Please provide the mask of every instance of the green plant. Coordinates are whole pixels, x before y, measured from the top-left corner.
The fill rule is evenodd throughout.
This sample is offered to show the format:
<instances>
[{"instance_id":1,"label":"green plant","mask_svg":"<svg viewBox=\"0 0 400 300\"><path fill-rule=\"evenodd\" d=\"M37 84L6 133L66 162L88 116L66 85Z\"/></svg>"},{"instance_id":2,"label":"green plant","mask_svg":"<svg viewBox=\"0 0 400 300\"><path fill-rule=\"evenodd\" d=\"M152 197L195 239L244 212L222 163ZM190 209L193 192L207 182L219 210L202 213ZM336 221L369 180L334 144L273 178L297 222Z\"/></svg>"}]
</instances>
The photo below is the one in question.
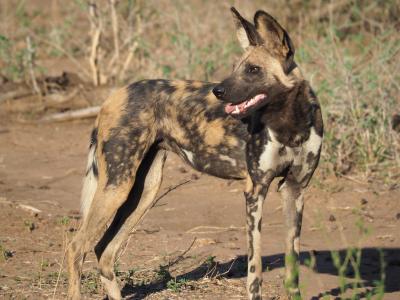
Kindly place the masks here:
<instances>
[{"instance_id":1,"label":"green plant","mask_svg":"<svg viewBox=\"0 0 400 300\"><path fill-rule=\"evenodd\" d=\"M69 225L71 221L71 218L68 216L64 216L62 217L58 220L58 222L59 224L65 226Z\"/></svg>"},{"instance_id":2,"label":"green plant","mask_svg":"<svg viewBox=\"0 0 400 300\"><path fill-rule=\"evenodd\" d=\"M95 272L89 272L83 275L82 276L82 284L84 291L91 294L94 294L98 293L98 289L101 285L99 281L98 274Z\"/></svg>"},{"instance_id":3,"label":"green plant","mask_svg":"<svg viewBox=\"0 0 400 300\"><path fill-rule=\"evenodd\" d=\"M186 280L188 279L182 278L178 280L177 281L176 277L167 282L167 288L172 291L174 292L178 292L187 285L188 281Z\"/></svg>"},{"instance_id":4,"label":"green plant","mask_svg":"<svg viewBox=\"0 0 400 300\"><path fill-rule=\"evenodd\" d=\"M1 69L5 76L14 81L18 81L24 78L26 69L26 63L25 59L27 54L27 50L23 49L15 50L14 43L10 39L3 35L0 35L0 60L3 60L4 67Z\"/></svg>"},{"instance_id":5,"label":"green plant","mask_svg":"<svg viewBox=\"0 0 400 300\"><path fill-rule=\"evenodd\" d=\"M49 266L49 261L46 259L42 259L40 263L40 270L43 271Z\"/></svg>"},{"instance_id":6,"label":"green plant","mask_svg":"<svg viewBox=\"0 0 400 300\"><path fill-rule=\"evenodd\" d=\"M36 226L34 222L30 220L25 220L24 223L25 228L26 228L31 232L36 229Z\"/></svg>"},{"instance_id":7,"label":"green plant","mask_svg":"<svg viewBox=\"0 0 400 300\"><path fill-rule=\"evenodd\" d=\"M331 256L333 264L338 272L339 288L343 299L356 300L360 298L360 289L365 289L365 297L368 299L382 299L384 294L385 270L385 265L383 253L381 249L379 249L380 261L380 279L374 282L373 283L373 287L368 289L362 279L361 272L361 267L362 249L358 247L348 247L343 256L336 250L331 251ZM356 220L355 225L359 230L359 243L371 234L371 229L365 225L364 218L360 215L357 221ZM359 210L355 209L353 213L359 215Z\"/></svg>"},{"instance_id":8,"label":"green plant","mask_svg":"<svg viewBox=\"0 0 400 300\"><path fill-rule=\"evenodd\" d=\"M213 267L216 264L215 259L217 257L209 255L206 259L205 261L205 265L209 268Z\"/></svg>"},{"instance_id":9,"label":"green plant","mask_svg":"<svg viewBox=\"0 0 400 300\"><path fill-rule=\"evenodd\" d=\"M167 265L159 265L159 269L156 271L157 279L162 281L166 281L171 279L172 277L169 271L169 266Z\"/></svg>"}]
</instances>

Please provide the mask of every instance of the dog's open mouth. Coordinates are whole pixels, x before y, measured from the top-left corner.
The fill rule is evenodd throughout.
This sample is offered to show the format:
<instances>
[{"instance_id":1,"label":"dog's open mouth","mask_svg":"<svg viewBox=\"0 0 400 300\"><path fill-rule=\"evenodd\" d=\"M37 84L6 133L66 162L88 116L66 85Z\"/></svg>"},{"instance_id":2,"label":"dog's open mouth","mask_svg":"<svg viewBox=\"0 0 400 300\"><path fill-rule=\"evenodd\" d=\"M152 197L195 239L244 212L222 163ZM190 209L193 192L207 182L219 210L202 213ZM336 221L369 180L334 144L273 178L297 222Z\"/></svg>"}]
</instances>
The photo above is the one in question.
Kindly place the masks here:
<instances>
[{"instance_id":1,"label":"dog's open mouth","mask_svg":"<svg viewBox=\"0 0 400 300\"><path fill-rule=\"evenodd\" d=\"M258 94L250 99L237 104L228 103L225 107L225 112L228 114L232 115L236 115L236 116L244 114L251 108L258 106L267 96L266 94Z\"/></svg>"}]
</instances>

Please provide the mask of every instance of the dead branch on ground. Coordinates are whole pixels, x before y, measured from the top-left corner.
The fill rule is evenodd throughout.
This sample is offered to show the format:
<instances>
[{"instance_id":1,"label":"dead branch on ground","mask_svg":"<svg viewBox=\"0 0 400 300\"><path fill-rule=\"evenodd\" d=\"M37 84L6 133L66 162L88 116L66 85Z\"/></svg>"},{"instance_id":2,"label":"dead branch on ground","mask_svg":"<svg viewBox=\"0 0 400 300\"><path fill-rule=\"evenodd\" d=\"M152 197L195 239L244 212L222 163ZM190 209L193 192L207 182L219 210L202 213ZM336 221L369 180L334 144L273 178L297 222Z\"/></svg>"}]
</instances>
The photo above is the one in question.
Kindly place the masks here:
<instances>
[{"instance_id":1,"label":"dead branch on ground","mask_svg":"<svg viewBox=\"0 0 400 300\"><path fill-rule=\"evenodd\" d=\"M54 115L47 116L41 119L40 122L54 122L67 121L79 119L89 118L96 117L100 110L100 106L94 106L96 107L91 107L87 108L64 112L60 113L52 114Z\"/></svg>"}]
</instances>

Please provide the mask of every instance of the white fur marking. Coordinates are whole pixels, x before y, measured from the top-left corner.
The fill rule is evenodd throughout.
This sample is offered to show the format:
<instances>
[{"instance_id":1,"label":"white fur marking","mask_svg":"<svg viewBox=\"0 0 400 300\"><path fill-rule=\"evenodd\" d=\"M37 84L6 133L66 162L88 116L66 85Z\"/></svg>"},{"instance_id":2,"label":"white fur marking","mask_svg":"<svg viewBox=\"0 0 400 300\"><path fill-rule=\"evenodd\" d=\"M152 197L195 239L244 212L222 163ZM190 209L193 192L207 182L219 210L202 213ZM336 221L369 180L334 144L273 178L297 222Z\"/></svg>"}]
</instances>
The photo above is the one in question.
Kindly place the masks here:
<instances>
[{"instance_id":1,"label":"white fur marking","mask_svg":"<svg viewBox=\"0 0 400 300\"><path fill-rule=\"evenodd\" d=\"M303 199L298 199L304 197L302 196L304 195L300 194L297 199L293 199L295 200L296 209L297 213L301 213L303 210L304 202L303 204Z\"/></svg>"},{"instance_id":2,"label":"white fur marking","mask_svg":"<svg viewBox=\"0 0 400 300\"><path fill-rule=\"evenodd\" d=\"M322 137L317 134L314 127L311 127L310 134L308 141L306 143L306 150L309 151L313 152L316 155L318 152L320 148L322 141Z\"/></svg>"},{"instance_id":3,"label":"white fur marking","mask_svg":"<svg viewBox=\"0 0 400 300\"><path fill-rule=\"evenodd\" d=\"M293 241L293 246L294 250L296 253L297 254L301 253L300 252L300 238L297 236L296 236Z\"/></svg>"},{"instance_id":4,"label":"white fur marking","mask_svg":"<svg viewBox=\"0 0 400 300\"><path fill-rule=\"evenodd\" d=\"M193 155L194 154L190 151L183 149L182 149L186 156L189 161L193 164L194 164Z\"/></svg>"},{"instance_id":5,"label":"white fur marking","mask_svg":"<svg viewBox=\"0 0 400 300\"><path fill-rule=\"evenodd\" d=\"M237 165L237 164L236 160L226 155L219 155L219 156L221 160L229 162L232 166L236 167Z\"/></svg>"},{"instance_id":6,"label":"white fur marking","mask_svg":"<svg viewBox=\"0 0 400 300\"><path fill-rule=\"evenodd\" d=\"M81 211L83 219L85 219L88 213L97 188L97 179L93 172L92 166L94 163L97 167L97 162L95 156L95 146L91 146L88 156L88 161L86 171L88 172L83 181L83 185L81 195Z\"/></svg>"},{"instance_id":7,"label":"white fur marking","mask_svg":"<svg viewBox=\"0 0 400 300\"><path fill-rule=\"evenodd\" d=\"M264 146L264 150L260 157L259 162L259 169L265 172L270 169L274 169L278 161L278 152L281 145L276 139L273 133L269 128L268 130L270 138L271 136L271 141L270 141Z\"/></svg>"}]
</instances>

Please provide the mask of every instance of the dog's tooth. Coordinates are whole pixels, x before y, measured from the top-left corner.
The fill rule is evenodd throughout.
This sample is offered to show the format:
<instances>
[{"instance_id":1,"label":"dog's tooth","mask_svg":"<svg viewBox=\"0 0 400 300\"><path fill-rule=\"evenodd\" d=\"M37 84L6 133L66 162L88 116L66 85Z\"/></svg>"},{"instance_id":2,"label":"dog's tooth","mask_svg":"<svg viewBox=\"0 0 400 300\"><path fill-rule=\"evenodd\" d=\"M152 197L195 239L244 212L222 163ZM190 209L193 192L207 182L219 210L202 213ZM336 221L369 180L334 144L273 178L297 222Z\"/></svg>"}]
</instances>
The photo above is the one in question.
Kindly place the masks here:
<instances>
[{"instance_id":1,"label":"dog's tooth","mask_svg":"<svg viewBox=\"0 0 400 300\"><path fill-rule=\"evenodd\" d=\"M237 104L235 107L235 111L233 111L237 114L241 113L240 112L239 106Z\"/></svg>"}]
</instances>

